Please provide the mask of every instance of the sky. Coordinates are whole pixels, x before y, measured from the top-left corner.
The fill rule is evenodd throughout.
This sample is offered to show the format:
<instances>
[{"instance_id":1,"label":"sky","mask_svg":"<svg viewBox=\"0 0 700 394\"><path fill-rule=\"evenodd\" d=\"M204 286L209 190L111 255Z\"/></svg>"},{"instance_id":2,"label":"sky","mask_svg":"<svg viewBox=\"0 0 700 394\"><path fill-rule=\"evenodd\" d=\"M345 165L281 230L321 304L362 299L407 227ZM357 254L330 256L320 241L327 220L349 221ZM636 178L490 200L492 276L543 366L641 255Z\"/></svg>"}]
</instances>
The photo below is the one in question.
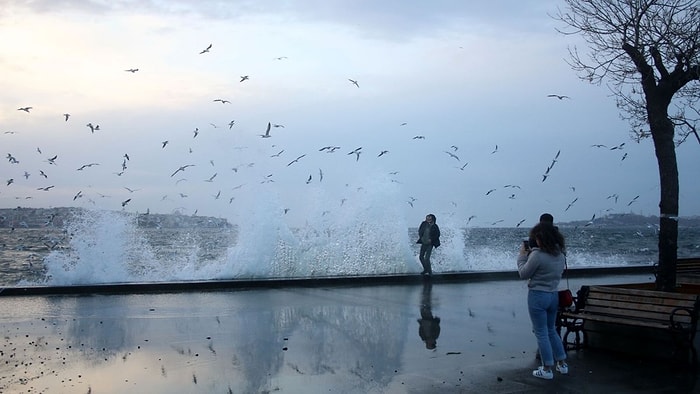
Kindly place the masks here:
<instances>
[{"instance_id":1,"label":"sky","mask_svg":"<svg viewBox=\"0 0 700 394\"><path fill-rule=\"evenodd\" d=\"M588 49L578 37L558 34L559 23L550 17L564 2L547 0L472 2L446 0L429 2L325 0L291 1L4 1L0 11L0 72L4 78L0 96L0 175L0 207L81 207L132 212L173 213L222 217L239 222L260 203L281 219L296 226L357 200L399 208L405 222L418 224L428 212L473 227L532 226L543 211L551 212L557 221L587 220L613 213L658 214L659 188L658 169L651 140L634 141L607 88L582 81L567 63L569 48ZM698 145L691 139L677 148L680 177L680 216L700 215L700 183L693 180L699 166Z\"/></svg>"}]
</instances>

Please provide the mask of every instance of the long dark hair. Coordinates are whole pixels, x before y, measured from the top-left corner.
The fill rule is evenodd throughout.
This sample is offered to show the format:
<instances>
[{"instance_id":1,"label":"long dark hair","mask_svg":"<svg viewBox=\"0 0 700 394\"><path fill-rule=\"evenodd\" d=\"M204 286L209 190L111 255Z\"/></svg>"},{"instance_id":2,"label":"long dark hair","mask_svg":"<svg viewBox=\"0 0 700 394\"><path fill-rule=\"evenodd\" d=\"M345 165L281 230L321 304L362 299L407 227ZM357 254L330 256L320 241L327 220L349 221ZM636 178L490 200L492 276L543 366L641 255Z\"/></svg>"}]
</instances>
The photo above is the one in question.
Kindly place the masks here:
<instances>
[{"instance_id":1,"label":"long dark hair","mask_svg":"<svg viewBox=\"0 0 700 394\"><path fill-rule=\"evenodd\" d=\"M539 248L549 254L556 256L563 252L565 249L564 236L559 232L558 228L551 223L545 222L540 222L531 229L529 234L530 238L539 240Z\"/></svg>"}]
</instances>

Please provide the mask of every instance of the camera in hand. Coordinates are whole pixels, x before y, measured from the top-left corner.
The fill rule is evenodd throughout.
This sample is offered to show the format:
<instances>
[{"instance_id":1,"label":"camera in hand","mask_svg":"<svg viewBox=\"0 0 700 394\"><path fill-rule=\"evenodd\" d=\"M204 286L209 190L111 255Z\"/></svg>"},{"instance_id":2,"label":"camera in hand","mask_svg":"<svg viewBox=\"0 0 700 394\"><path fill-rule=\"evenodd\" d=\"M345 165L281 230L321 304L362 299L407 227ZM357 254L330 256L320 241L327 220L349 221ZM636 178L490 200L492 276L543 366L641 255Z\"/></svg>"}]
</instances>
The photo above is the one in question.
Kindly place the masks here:
<instances>
[{"instance_id":1,"label":"camera in hand","mask_svg":"<svg viewBox=\"0 0 700 394\"><path fill-rule=\"evenodd\" d=\"M523 240L523 244L526 250L527 249L531 249L535 247L537 247L537 245L536 241L531 239L526 238L524 239Z\"/></svg>"}]
</instances>

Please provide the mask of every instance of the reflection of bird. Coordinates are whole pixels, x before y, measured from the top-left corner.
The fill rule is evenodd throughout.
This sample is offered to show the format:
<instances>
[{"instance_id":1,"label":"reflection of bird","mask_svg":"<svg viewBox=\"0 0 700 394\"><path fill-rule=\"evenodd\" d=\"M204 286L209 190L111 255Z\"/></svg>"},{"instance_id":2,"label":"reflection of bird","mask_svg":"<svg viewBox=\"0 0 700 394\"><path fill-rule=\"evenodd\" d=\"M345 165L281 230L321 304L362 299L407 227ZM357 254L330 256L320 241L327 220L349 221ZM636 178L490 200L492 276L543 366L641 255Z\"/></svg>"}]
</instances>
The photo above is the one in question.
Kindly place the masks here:
<instances>
[{"instance_id":1,"label":"reflection of bird","mask_svg":"<svg viewBox=\"0 0 700 394\"><path fill-rule=\"evenodd\" d=\"M352 79L348 79L348 81L349 81L353 84L358 88L359 88L359 85L357 81Z\"/></svg>"},{"instance_id":2,"label":"reflection of bird","mask_svg":"<svg viewBox=\"0 0 700 394\"><path fill-rule=\"evenodd\" d=\"M203 54L209 52L212 47L212 44L208 44L210 45L207 47L198 54Z\"/></svg>"},{"instance_id":3,"label":"reflection of bird","mask_svg":"<svg viewBox=\"0 0 700 394\"><path fill-rule=\"evenodd\" d=\"M268 123L265 134L261 134L261 137L264 138L269 138L270 136L271 123L269 121Z\"/></svg>"},{"instance_id":4,"label":"reflection of bird","mask_svg":"<svg viewBox=\"0 0 700 394\"><path fill-rule=\"evenodd\" d=\"M557 98L560 100L567 99L569 99L569 97L565 95L550 94L546 96L548 97Z\"/></svg>"}]
</instances>

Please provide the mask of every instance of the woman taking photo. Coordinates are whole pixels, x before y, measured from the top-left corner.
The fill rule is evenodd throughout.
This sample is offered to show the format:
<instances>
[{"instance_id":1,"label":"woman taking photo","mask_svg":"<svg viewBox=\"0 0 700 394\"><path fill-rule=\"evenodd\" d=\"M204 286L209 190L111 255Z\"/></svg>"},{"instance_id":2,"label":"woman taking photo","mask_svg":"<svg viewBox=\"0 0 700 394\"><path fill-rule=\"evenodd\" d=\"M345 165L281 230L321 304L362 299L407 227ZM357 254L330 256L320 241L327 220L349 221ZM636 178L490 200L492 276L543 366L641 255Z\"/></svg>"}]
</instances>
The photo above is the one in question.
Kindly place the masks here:
<instances>
[{"instance_id":1,"label":"woman taking photo","mask_svg":"<svg viewBox=\"0 0 700 394\"><path fill-rule=\"evenodd\" d=\"M566 362L566 354L562 341L555 328L555 321L558 309L558 286L565 268L564 241L563 237L552 223L541 222L530 230L530 238L536 241L537 247L529 249L522 245L517 261L519 275L521 279L528 279L528 309L537 343L540 356L543 365L533 371L533 376L548 380L553 379L553 369L556 360L556 370L563 374L568 374L568 366Z\"/></svg>"}]
</instances>

